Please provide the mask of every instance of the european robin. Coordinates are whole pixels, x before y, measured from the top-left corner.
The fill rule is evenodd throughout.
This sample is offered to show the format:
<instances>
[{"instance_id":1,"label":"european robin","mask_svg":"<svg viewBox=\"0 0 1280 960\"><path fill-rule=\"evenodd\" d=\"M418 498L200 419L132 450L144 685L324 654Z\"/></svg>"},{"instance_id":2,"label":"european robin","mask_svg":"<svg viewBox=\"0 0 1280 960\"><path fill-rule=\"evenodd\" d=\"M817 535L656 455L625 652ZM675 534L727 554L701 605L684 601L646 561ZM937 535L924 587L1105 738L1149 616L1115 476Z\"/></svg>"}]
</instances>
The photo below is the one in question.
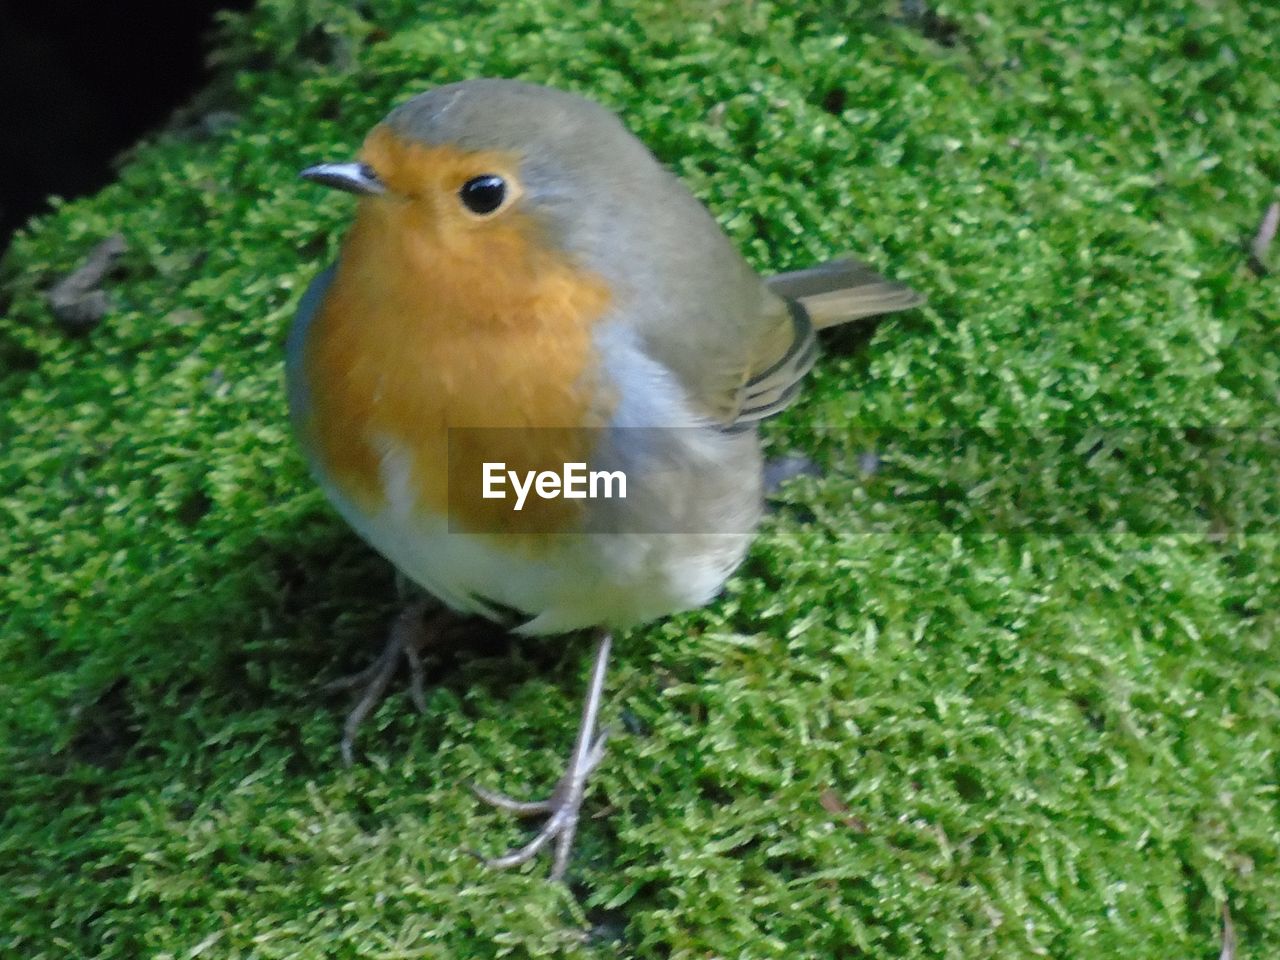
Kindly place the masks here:
<instances>
[{"instance_id":1,"label":"european robin","mask_svg":"<svg viewBox=\"0 0 1280 960\"><path fill-rule=\"evenodd\" d=\"M477 787L480 797L500 808L547 819L529 844L487 862L494 867L523 863L554 841L553 878L565 872L588 776L602 759L607 732L597 724L612 632L708 603L744 557L763 510L763 471L757 423L789 405L816 355L815 329L919 305L920 295L849 258L762 279L742 258L705 208L607 109L573 94L508 80L479 79L431 89L396 108L369 133L355 161L310 166L301 177L358 195L357 214L336 262L317 277L304 295L288 341L287 374L291 419L320 485L347 522L406 577L453 611L491 617L524 634L553 635L590 628L599 638L581 722L565 773L548 800L527 803ZM345 727L342 748L348 763L359 724L383 693L402 656L410 661L415 699L422 706L420 649L437 622L417 603L397 620L381 658L352 682L365 688ZM625 482L625 495L570 496L573 465ZM515 511L515 489L557 469L562 475Z\"/></svg>"}]
</instances>

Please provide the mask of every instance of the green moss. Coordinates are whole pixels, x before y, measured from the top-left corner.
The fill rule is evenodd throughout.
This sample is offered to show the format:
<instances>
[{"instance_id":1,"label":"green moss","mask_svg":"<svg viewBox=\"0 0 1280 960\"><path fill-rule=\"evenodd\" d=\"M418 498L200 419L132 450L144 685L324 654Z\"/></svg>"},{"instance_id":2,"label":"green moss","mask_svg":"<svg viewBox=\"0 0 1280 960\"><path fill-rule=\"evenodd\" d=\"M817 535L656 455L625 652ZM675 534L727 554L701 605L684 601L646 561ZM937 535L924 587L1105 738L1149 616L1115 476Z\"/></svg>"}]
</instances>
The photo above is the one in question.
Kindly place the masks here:
<instances>
[{"instance_id":1,"label":"green moss","mask_svg":"<svg viewBox=\"0 0 1280 960\"><path fill-rule=\"evenodd\" d=\"M1278 760L1276 398L1280 393L1280 285L1247 272L1243 247L1280 181L1280 82L1271 66L1280 17L1270 5L1175 2L1152 14L1107 4L946 4L934 18L902 20L895 5L839 12L830 4L582 4L561 0L444 4L267 1L223 26L211 103L240 116L228 129L163 133L130 154L115 186L34 222L9 254L0 348L0 953L17 957L533 956L1217 957L1221 903L1230 903L1244 959L1280 955ZM364 763L343 771L336 746L345 706L317 686L369 658L397 604L391 572L326 508L286 430L281 378L282 338L302 288L333 252L351 203L294 179L302 165L348 154L389 105L434 84L476 75L516 76L579 90L610 105L684 177L761 269L782 269L854 249L929 293L928 308L885 322L863 348L847 335L833 340L804 400L767 431L774 450L806 450L830 466L827 478L795 484L721 602L622 638L610 682L610 716L627 720L593 789L568 890L544 882L545 868L485 873L463 845L495 851L522 835L462 789L469 779L534 793L552 783L571 735L586 664L582 644L465 644L436 665L427 716L393 695L363 734ZM129 239L110 317L87 339L60 335L40 293L114 231ZM870 449L884 461L869 478L854 468Z\"/></svg>"}]
</instances>

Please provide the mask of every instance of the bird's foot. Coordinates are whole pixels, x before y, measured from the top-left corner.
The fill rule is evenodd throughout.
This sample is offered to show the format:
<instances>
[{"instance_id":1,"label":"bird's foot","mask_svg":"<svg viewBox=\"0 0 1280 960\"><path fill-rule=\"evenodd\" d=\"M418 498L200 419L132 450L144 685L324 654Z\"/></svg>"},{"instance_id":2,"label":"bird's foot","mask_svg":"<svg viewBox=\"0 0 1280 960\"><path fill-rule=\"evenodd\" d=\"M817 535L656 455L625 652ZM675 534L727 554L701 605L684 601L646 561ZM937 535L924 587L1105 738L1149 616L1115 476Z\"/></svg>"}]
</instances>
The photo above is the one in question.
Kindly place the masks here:
<instances>
[{"instance_id":1,"label":"bird's foot","mask_svg":"<svg viewBox=\"0 0 1280 960\"><path fill-rule=\"evenodd\" d=\"M426 616L433 606L427 602L421 601L408 605L393 622L384 649L370 666L357 673L325 685L325 691L359 690L358 700L345 721L340 747L344 765L351 766L353 762L355 738L363 722L382 699L402 659L407 662L410 672L410 693L412 701L420 712L427 712L424 689L425 675L422 653L439 631L446 617L442 611L431 617Z\"/></svg>"},{"instance_id":2,"label":"bird's foot","mask_svg":"<svg viewBox=\"0 0 1280 960\"><path fill-rule=\"evenodd\" d=\"M572 763L549 798L541 801L524 801L473 784L472 789L480 799L496 808L522 817L544 815L547 819L531 841L498 857L481 859L490 868L507 868L528 862L547 844L554 841L554 855L551 879L560 880L566 871L585 793L586 782L603 757L608 732L607 727L598 734L581 766Z\"/></svg>"},{"instance_id":3,"label":"bird's foot","mask_svg":"<svg viewBox=\"0 0 1280 960\"><path fill-rule=\"evenodd\" d=\"M524 801L473 784L472 789L480 799L496 808L520 816L546 816L546 821L531 841L496 858L480 858L490 868L507 868L528 862L554 840L554 856L550 876L552 880L562 880L568 865L573 841L579 821L588 778L602 760L610 730L606 728L596 731L597 721L611 641L606 633L601 637L596 653L591 680L574 749L565 772L549 798L539 801Z\"/></svg>"}]
</instances>

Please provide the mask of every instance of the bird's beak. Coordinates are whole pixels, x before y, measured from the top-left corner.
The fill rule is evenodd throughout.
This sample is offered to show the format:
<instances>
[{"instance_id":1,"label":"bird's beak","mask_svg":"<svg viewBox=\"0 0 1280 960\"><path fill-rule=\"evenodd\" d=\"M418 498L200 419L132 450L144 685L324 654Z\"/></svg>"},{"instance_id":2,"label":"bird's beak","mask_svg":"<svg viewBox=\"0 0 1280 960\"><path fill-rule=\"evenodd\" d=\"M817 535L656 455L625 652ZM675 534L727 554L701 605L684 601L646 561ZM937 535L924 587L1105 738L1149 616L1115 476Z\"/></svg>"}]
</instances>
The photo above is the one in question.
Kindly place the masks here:
<instances>
[{"instance_id":1,"label":"bird's beak","mask_svg":"<svg viewBox=\"0 0 1280 960\"><path fill-rule=\"evenodd\" d=\"M346 163L324 163L309 167L301 171L299 176L305 180L359 195L374 195L384 193L386 188L369 165L357 162Z\"/></svg>"}]
</instances>

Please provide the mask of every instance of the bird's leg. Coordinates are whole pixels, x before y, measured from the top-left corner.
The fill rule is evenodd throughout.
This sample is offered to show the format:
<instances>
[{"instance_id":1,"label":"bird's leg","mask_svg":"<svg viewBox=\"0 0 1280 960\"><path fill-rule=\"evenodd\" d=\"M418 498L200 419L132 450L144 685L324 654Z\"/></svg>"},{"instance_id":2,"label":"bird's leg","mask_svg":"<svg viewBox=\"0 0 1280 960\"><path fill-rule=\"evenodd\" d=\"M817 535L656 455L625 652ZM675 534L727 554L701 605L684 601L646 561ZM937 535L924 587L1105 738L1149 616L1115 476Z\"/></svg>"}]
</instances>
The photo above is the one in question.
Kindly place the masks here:
<instances>
[{"instance_id":1,"label":"bird's leg","mask_svg":"<svg viewBox=\"0 0 1280 960\"><path fill-rule=\"evenodd\" d=\"M491 868L505 868L527 862L554 839L554 859L550 876L554 880L561 880L567 867L588 777L601 762L609 732L608 728L596 731L612 637L607 632L600 635L577 736L566 770L549 798L541 801L523 801L473 785L472 789L483 800L493 806L520 816L546 815L546 821L530 842L503 855L483 861Z\"/></svg>"},{"instance_id":2,"label":"bird's leg","mask_svg":"<svg viewBox=\"0 0 1280 960\"><path fill-rule=\"evenodd\" d=\"M324 689L328 691L355 689L359 690L359 698L346 719L340 746L344 764L349 766L353 763L355 738L361 725L383 696L403 657L410 669L410 692L413 702L420 712L426 712L424 687L425 673L421 653L449 617L445 611L439 611L431 618L426 617L433 605L430 601L421 600L407 605L392 623L384 649L369 667L355 674L327 684Z\"/></svg>"}]
</instances>

